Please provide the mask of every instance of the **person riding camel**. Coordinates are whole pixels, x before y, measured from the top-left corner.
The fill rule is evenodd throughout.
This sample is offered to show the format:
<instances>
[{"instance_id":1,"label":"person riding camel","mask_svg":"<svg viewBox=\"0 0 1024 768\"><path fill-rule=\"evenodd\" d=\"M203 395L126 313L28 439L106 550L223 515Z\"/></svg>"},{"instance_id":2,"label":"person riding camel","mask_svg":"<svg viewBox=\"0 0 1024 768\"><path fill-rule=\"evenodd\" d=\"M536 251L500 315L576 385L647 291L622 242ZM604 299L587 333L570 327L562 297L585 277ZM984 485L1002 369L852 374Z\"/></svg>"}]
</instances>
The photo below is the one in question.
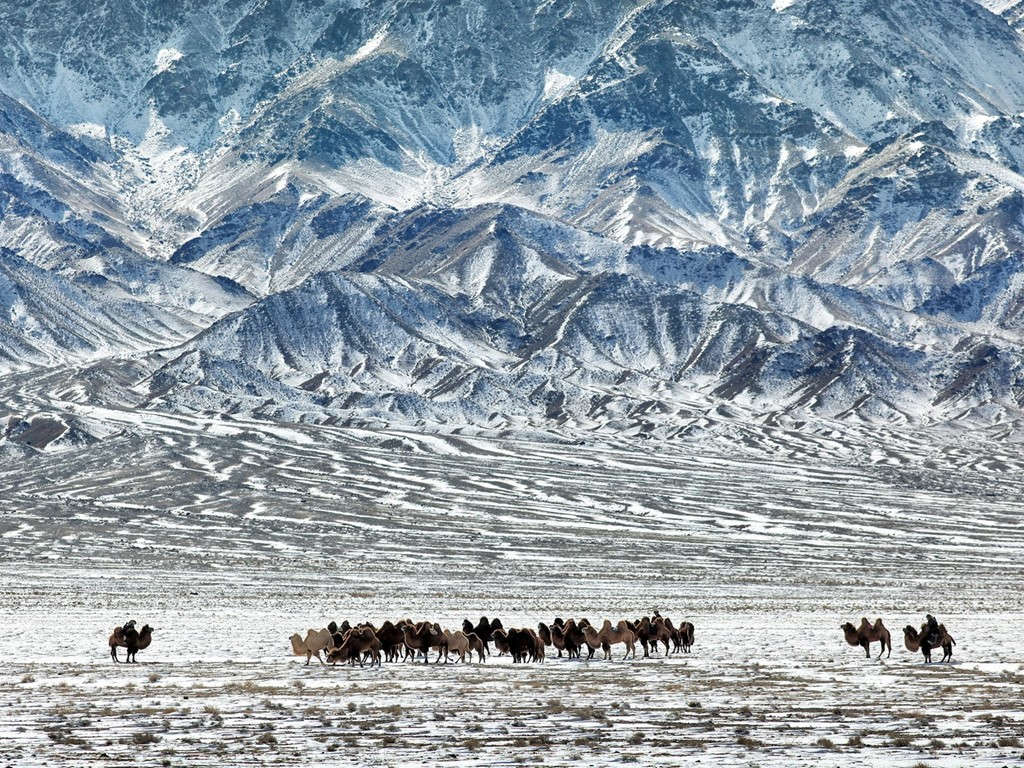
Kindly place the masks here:
<instances>
[{"instance_id":1,"label":"person riding camel","mask_svg":"<svg viewBox=\"0 0 1024 768\"><path fill-rule=\"evenodd\" d=\"M926 614L926 623L921 641L928 644L931 647L937 647L941 644L942 638L938 623L934 616L930 614Z\"/></svg>"}]
</instances>

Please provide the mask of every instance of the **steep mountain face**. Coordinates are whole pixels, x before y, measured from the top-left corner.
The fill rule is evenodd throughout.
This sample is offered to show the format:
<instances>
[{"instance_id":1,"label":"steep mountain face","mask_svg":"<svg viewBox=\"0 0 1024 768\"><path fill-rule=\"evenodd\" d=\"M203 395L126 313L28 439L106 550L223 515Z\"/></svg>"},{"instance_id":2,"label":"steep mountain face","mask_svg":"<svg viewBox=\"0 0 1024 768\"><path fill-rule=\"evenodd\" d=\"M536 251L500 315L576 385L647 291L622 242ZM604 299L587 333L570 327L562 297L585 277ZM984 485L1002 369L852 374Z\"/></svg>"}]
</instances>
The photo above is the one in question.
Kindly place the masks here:
<instances>
[{"instance_id":1,"label":"steep mountain face","mask_svg":"<svg viewBox=\"0 0 1024 768\"><path fill-rule=\"evenodd\" d=\"M357 419L485 428L595 429L674 435L700 410L730 406L739 417L852 420L893 423L988 423L1019 418L1024 390L1024 42L1019 4L1004 1L720 0L696 4L664 0L471 0L132 2L46 0L0 9L0 372L131 359L132 381L94 395L139 407L254 413L269 418L335 422ZM51 18L82 18L56 30Z\"/></svg>"}]
</instances>

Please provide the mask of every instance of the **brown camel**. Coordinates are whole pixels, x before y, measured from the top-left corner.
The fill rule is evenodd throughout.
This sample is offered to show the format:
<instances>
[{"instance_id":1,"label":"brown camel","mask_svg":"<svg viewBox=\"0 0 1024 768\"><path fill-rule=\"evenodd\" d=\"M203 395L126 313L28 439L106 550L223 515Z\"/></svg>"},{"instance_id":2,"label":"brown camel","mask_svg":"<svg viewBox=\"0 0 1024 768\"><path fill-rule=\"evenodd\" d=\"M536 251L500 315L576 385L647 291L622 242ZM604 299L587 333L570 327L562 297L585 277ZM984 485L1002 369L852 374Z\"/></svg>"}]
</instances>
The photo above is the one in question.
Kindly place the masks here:
<instances>
[{"instance_id":1,"label":"brown camel","mask_svg":"<svg viewBox=\"0 0 1024 768\"><path fill-rule=\"evenodd\" d=\"M581 648L587 643L582 629L574 619L570 618L557 630L561 636L568 658L572 658L581 659ZM556 636L556 632L555 627L552 627L553 641Z\"/></svg>"},{"instance_id":2,"label":"brown camel","mask_svg":"<svg viewBox=\"0 0 1024 768\"><path fill-rule=\"evenodd\" d=\"M937 633L933 631L929 637L929 626L927 623L922 626L920 634L911 624L904 627L904 637L905 647L912 652L922 651L926 663L931 663L931 650L940 646L943 650L943 656L939 663L951 661L955 641L948 632L943 624L939 624L935 627Z\"/></svg>"},{"instance_id":3,"label":"brown camel","mask_svg":"<svg viewBox=\"0 0 1024 768\"><path fill-rule=\"evenodd\" d=\"M543 663L546 658L546 644L543 639L537 632L531 628L527 628L523 630L528 633L532 641L532 648L530 649L531 661Z\"/></svg>"},{"instance_id":4,"label":"brown camel","mask_svg":"<svg viewBox=\"0 0 1024 768\"><path fill-rule=\"evenodd\" d=\"M403 634L401 627L394 624L387 619L376 632L378 640L380 641L384 654L385 660L390 662L397 661L404 641Z\"/></svg>"},{"instance_id":5,"label":"brown camel","mask_svg":"<svg viewBox=\"0 0 1024 768\"><path fill-rule=\"evenodd\" d=\"M694 625L688 621L682 621L677 629L680 646L685 653L690 653L694 640Z\"/></svg>"},{"instance_id":6,"label":"brown camel","mask_svg":"<svg viewBox=\"0 0 1024 768\"><path fill-rule=\"evenodd\" d=\"M866 657L870 659L870 642L881 642L879 657L885 652L887 647L891 656L891 644L890 633L884 626L880 617L873 626L864 617L859 628L854 627L852 623L848 622L840 625L847 643L852 646L861 646L865 651Z\"/></svg>"},{"instance_id":7,"label":"brown camel","mask_svg":"<svg viewBox=\"0 0 1024 768\"><path fill-rule=\"evenodd\" d=\"M150 646L154 629L147 624L142 627L141 631L135 629L135 622L131 621L123 627L115 627L108 639L111 657L115 663L119 663L117 652L118 647L126 647L126 663L137 663L136 655L139 650L144 650Z\"/></svg>"},{"instance_id":8,"label":"brown camel","mask_svg":"<svg viewBox=\"0 0 1024 768\"><path fill-rule=\"evenodd\" d=\"M626 652L622 659L628 658L631 652L634 659L636 652L635 646L636 638L634 632L629 629L625 621L620 621L617 626L613 628L610 621L606 619L603 623L599 635L607 648L606 653L606 658L611 658L611 653L610 646L618 644L622 644L626 646Z\"/></svg>"},{"instance_id":9,"label":"brown camel","mask_svg":"<svg viewBox=\"0 0 1024 768\"><path fill-rule=\"evenodd\" d=\"M424 663L429 663L429 650L434 647L438 648L438 655L435 663L439 662L444 653L445 643L444 635L439 626L428 622L423 622L413 626L406 625L402 628L405 645L415 653L420 651L424 656Z\"/></svg>"},{"instance_id":10,"label":"brown camel","mask_svg":"<svg viewBox=\"0 0 1024 768\"><path fill-rule=\"evenodd\" d=\"M484 663L487 653L487 646L475 632L466 635L469 645L470 661L474 650L477 654L479 663Z\"/></svg>"},{"instance_id":11,"label":"brown camel","mask_svg":"<svg viewBox=\"0 0 1024 768\"><path fill-rule=\"evenodd\" d=\"M368 625L351 629L345 634L341 644L328 652L327 659L331 664L335 664L339 661L348 661L351 665L358 661L360 667L364 666L364 658L368 656L371 660L371 667L375 664L380 667L381 661L381 644L372 626Z\"/></svg>"},{"instance_id":12,"label":"brown camel","mask_svg":"<svg viewBox=\"0 0 1024 768\"><path fill-rule=\"evenodd\" d=\"M510 653L509 639L508 634L504 629L499 628L492 632L491 640L494 642L495 647L498 652L498 657Z\"/></svg>"},{"instance_id":13,"label":"brown camel","mask_svg":"<svg viewBox=\"0 0 1024 768\"><path fill-rule=\"evenodd\" d=\"M594 653L599 647L603 652L603 659L611 659L611 654L610 647L606 639L588 623L582 627L582 630L585 642L588 648L588 661L593 658Z\"/></svg>"}]
</instances>

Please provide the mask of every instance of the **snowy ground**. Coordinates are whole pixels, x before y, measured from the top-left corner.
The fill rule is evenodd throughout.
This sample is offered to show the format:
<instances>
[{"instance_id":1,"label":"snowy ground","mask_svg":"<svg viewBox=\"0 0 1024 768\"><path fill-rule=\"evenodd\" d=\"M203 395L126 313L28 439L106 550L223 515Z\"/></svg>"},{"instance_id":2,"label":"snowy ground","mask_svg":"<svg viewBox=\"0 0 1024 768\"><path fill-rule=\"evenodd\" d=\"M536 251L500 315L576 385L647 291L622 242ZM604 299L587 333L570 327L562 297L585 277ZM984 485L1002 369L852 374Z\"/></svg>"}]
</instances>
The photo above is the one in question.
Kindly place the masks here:
<instances>
[{"instance_id":1,"label":"snowy ground","mask_svg":"<svg viewBox=\"0 0 1024 768\"><path fill-rule=\"evenodd\" d=\"M1010 455L922 457L903 445L818 462L780 447L775 456L689 445L572 445L149 416L120 435L78 450L0 463L0 708L0 765L164 764L397 765L613 764L864 765L1014 765L1024 760L1024 645L1020 640L1024 538L1019 518L1024 477ZM499 616L507 626L564 616L635 617L655 609L697 625L694 654L666 659L581 663L555 659L522 668L494 658L483 666L386 665L382 670L308 667L289 656L288 635L335 619L432 618L455 628L464 617ZM925 610L938 614L957 639L954 665L928 667L902 647L901 626L920 622ZM870 661L842 641L839 623L883 615L895 636L892 658ZM110 664L105 641L112 626L131 616L158 628L135 668ZM104 414L114 431L127 415Z\"/></svg>"}]
</instances>

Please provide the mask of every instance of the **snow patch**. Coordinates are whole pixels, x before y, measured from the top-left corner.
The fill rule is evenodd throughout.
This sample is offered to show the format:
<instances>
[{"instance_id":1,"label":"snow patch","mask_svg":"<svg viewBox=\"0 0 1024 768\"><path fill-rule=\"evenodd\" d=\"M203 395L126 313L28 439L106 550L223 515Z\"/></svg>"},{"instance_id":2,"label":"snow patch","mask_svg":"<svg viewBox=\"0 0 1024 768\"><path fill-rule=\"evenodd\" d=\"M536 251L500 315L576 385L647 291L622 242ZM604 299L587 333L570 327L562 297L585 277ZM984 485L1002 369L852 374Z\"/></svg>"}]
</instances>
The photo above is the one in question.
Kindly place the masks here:
<instances>
[{"instance_id":1,"label":"snow patch","mask_svg":"<svg viewBox=\"0 0 1024 768\"><path fill-rule=\"evenodd\" d=\"M89 122L69 124L66 129L68 133L74 137L79 139L86 138L103 141L107 140L107 130L105 126Z\"/></svg>"},{"instance_id":2,"label":"snow patch","mask_svg":"<svg viewBox=\"0 0 1024 768\"><path fill-rule=\"evenodd\" d=\"M153 74L159 74L169 70L174 63L182 59L184 55L182 52L174 48L163 48L157 54L154 63Z\"/></svg>"},{"instance_id":3,"label":"snow patch","mask_svg":"<svg viewBox=\"0 0 1024 768\"><path fill-rule=\"evenodd\" d=\"M577 79L556 69L550 68L545 71L545 80L543 94L544 100L555 100L563 94L575 83Z\"/></svg>"}]
</instances>

